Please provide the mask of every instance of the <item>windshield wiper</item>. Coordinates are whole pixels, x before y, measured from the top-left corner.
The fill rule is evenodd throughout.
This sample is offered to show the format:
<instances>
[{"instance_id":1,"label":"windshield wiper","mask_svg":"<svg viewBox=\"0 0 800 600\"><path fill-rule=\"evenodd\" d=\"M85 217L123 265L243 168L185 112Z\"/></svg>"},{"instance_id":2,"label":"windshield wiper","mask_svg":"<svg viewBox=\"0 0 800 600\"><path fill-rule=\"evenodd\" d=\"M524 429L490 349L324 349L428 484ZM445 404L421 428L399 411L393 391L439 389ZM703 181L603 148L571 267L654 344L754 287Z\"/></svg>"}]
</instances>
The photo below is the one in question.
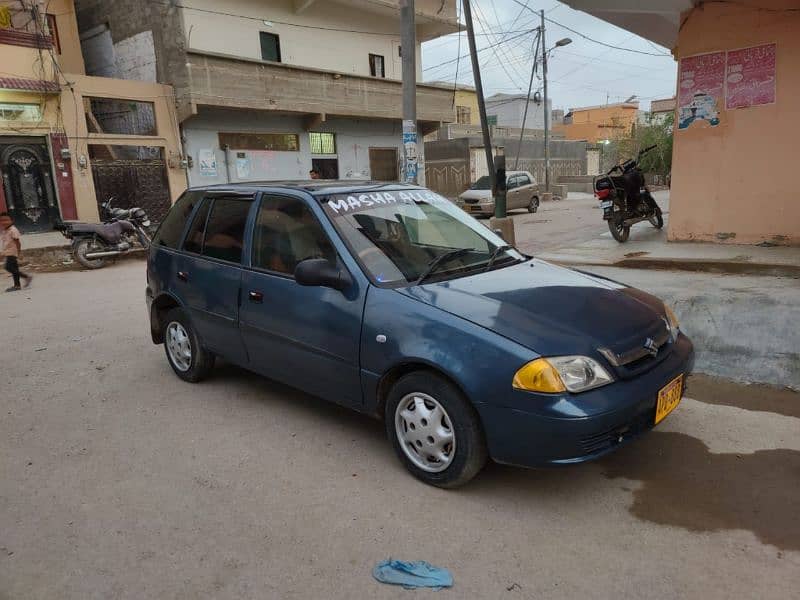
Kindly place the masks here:
<instances>
[{"instance_id":1,"label":"windshield wiper","mask_svg":"<svg viewBox=\"0 0 800 600\"><path fill-rule=\"evenodd\" d=\"M485 271L489 271L501 253L515 248L513 246L506 244L495 247L497 248L492 252L484 270Z\"/></svg>"},{"instance_id":2,"label":"windshield wiper","mask_svg":"<svg viewBox=\"0 0 800 600\"><path fill-rule=\"evenodd\" d=\"M427 267L414 283L414 285L419 285L427 278L442 264L447 261L474 251L474 249L468 248L460 248L441 254L430 262Z\"/></svg>"}]
</instances>

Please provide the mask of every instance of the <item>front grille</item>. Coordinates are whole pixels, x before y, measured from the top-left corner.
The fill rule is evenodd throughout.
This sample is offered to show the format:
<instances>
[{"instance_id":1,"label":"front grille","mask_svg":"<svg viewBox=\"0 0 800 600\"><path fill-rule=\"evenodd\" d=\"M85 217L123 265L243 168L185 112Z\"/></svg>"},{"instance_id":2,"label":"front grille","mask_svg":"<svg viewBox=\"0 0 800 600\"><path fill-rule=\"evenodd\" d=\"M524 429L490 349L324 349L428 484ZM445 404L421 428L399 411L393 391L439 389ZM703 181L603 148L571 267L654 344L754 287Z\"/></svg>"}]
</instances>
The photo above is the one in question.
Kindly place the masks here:
<instances>
[{"instance_id":1,"label":"front grille","mask_svg":"<svg viewBox=\"0 0 800 600\"><path fill-rule=\"evenodd\" d=\"M580 443L581 447L585 454L592 454L610 448L627 440L649 429L653 426L655 418L655 406L652 410L648 410L629 421L616 426L606 431L581 438Z\"/></svg>"},{"instance_id":2,"label":"front grille","mask_svg":"<svg viewBox=\"0 0 800 600\"><path fill-rule=\"evenodd\" d=\"M636 336L635 341L631 340L634 344L613 349L605 347L597 349L617 371L619 375L626 379L638 375L659 363L671 353L672 347L672 333L665 321L655 329ZM657 351L655 357L645 346L645 340L652 341L654 347Z\"/></svg>"},{"instance_id":3,"label":"front grille","mask_svg":"<svg viewBox=\"0 0 800 600\"><path fill-rule=\"evenodd\" d=\"M478 199L472 198L468 198L464 199L464 202L468 204L476 204L478 201Z\"/></svg>"}]
</instances>

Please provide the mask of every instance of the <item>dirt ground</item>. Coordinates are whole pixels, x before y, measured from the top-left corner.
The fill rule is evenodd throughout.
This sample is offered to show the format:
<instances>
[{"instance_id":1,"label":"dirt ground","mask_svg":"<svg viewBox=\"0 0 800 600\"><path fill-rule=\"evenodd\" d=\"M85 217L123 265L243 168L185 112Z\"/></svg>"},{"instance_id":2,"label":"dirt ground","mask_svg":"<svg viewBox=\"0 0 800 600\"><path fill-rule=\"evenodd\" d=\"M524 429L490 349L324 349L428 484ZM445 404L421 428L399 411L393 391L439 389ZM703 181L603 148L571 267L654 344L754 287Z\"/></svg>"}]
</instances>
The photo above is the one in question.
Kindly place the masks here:
<instances>
[{"instance_id":1,"label":"dirt ground","mask_svg":"<svg viewBox=\"0 0 800 600\"><path fill-rule=\"evenodd\" d=\"M223 366L203 385L184 384L171 373L161 349L150 342L144 306L144 263L132 260L100 271L39 274L28 292L0 295L0 600L121 598L198 599L419 598L791 598L800 590L800 397L790 392L697 379L676 411L647 436L600 462L559 470L531 471L490 464L476 480L460 490L444 491L420 484L406 473L393 454L379 423L235 368ZM375 563L388 557L427 561L450 569L456 582L453 590L414 593L376 583L370 575Z\"/></svg>"}]
</instances>

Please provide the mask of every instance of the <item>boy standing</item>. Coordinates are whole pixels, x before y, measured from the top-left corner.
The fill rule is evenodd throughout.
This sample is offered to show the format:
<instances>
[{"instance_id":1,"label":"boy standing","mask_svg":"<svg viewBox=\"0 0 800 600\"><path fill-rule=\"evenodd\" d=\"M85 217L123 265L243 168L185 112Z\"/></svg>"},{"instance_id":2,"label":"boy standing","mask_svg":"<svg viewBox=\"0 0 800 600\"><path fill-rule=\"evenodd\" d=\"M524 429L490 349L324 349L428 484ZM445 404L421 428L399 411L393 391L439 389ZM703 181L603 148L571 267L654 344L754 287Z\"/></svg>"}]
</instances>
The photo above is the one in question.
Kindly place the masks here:
<instances>
[{"instance_id":1,"label":"boy standing","mask_svg":"<svg viewBox=\"0 0 800 600\"><path fill-rule=\"evenodd\" d=\"M7 292L17 291L21 289L20 282L21 278L25 279L25 287L29 286L32 279L30 275L23 273L19 270L18 261L21 250L20 234L17 228L13 225L13 221L8 213L0 213L0 255L5 256L5 270L12 274L14 285L5 290Z\"/></svg>"}]
</instances>

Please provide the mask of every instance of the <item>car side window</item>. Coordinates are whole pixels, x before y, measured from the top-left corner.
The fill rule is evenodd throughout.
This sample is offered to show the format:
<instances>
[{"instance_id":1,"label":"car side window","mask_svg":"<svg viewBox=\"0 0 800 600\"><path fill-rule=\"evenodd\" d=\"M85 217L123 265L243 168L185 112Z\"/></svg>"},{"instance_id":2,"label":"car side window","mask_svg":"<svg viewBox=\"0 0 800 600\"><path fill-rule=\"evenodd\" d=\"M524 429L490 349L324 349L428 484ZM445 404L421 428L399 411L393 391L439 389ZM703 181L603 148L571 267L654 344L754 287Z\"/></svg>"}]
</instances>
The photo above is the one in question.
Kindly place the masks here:
<instances>
[{"instance_id":1,"label":"car side window","mask_svg":"<svg viewBox=\"0 0 800 600\"><path fill-rule=\"evenodd\" d=\"M527 185L529 185L531 182L528 176L526 175L521 175L517 177L518 183L517 185L520 187Z\"/></svg>"},{"instance_id":2,"label":"car side window","mask_svg":"<svg viewBox=\"0 0 800 600\"><path fill-rule=\"evenodd\" d=\"M519 186L519 179L517 176L513 176L507 179L507 189L513 189Z\"/></svg>"},{"instance_id":3,"label":"car side window","mask_svg":"<svg viewBox=\"0 0 800 600\"><path fill-rule=\"evenodd\" d=\"M285 274L292 276L298 263L309 258L324 258L332 262L336 261L336 252L321 225L308 206L301 199L285 196L263 196L261 205L254 229L252 255L251 259L253 267Z\"/></svg>"},{"instance_id":4,"label":"car side window","mask_svg":"<svg viewBox=\"0 0 800 600\"><path fill-rule=\"evenodd\" d=\"M194 191L187 191L178 199L166 215L154 237L153 241L153 245L176 249L178 246L187 221L191 215L195 207L202 199L202 192Z\"/></svg>"},{"instance_id":5,"label":"car side window","mask_svg":"<svg viewBox=\"0 0 800 600\"><path fill-rule=\"evenodd\" d=\"M204 240L201 253L205 256L231 262L240 263L242 258L244 233L248 214L252 203L252 199L228 198L215 198L206 224Z\"/></svg>"},{"instance_id":6,"label":"car side window","mask_svg":"<svg viewBox=\"0 0 800 600\"><path fill-rule=\"evenodd\" d=\"M183 244L183 250L198 254L202 252L204 232L211 203L211 200L206 199L197 211L193 219L190 227Z\"/></svg>"}]
</instances>

